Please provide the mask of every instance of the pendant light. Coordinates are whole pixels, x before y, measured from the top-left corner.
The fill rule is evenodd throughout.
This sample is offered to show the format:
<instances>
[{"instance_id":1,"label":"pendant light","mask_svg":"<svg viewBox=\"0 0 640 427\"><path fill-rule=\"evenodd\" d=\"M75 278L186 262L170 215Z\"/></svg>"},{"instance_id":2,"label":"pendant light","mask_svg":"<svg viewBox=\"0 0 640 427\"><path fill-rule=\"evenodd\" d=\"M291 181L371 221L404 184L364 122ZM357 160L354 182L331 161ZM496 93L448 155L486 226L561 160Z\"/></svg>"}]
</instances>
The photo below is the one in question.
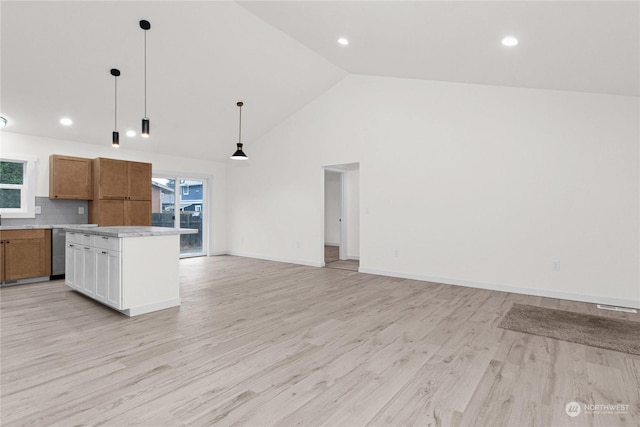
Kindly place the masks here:
<instances>
[{"instance_id":1,"label":"pendant light","mask_svg":"<svg viewBox=\"0 0 640 427\"><path fill-rule=\"evenodd\" d=\"M229 158L236 160L247 160L248 158L242 149L243 145L241 142L241 115L242 105L243 107L243 102L239 102L236 104L239 108L239 136L237 145L237 149L233 155Z\"/></svg>"},{"instance_id":2,"label":"pendant light","mask_svg":"<svg viewBox=\"0 0 640 427\"><path fill-rule=\"evenodd\" d=\"M110 70L111 75L114 76L114 91L115 95L114 100L114 130L112 133L112 145L115 149L119 147L119 133L117 130L117 77L121 74L119 70L114 68Z\"/></svg>"},{"instance_id":3,"label":"pendant light","mask_svg":"<svg viewBox=\"0 0 640 427\"><path fill-rule=\"evenodd\" d=\"M149 21L145 20L142 20L139 22L140 28L144 30L144 111L145 109L144 116L142 120L142 125L141 136L147 138L150 136L150 122L147 116L147 64L147 60L146 35L151 26Z\"/></svg>"}]
</instances>

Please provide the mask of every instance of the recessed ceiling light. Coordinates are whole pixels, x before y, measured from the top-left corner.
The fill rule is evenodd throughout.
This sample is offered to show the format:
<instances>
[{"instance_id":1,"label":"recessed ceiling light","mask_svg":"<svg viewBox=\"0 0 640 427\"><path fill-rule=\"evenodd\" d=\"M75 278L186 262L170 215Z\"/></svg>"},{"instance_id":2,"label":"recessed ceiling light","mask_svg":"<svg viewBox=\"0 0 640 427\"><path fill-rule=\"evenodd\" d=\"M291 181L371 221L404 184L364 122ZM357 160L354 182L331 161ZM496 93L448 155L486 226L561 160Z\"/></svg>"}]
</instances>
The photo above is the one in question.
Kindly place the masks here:
<instances>
[{"instance_id":1,"label":"recessed ceiling light","mask_svg":"<svg viewBox=\"0 0 640 427\"><path fill-rule=\"evenodd\" d=\"M514 37L510 36L506 36L508 37L504 37L501 42L503 46L511 47L515 46L518 44L518 40Z\"/></svg>"},{"instance_id":2,"label":"recessed ceiling light","mask_svg":"<svg viewBox=\"0 0 640 427\"><path fill-rule=\"evenodd\" d=\"M7 119L3 117L0 117L0 128L3 128L7 126Z\"/></svg>"},{"instance_id":3,"label":"recessed ceiling light","mask_svg":"<svg viewBox=\"0 0 640 427\"><path fill-rule=\"evenodd\" d=\"M136 136L136 132L132 130L128 130L126 133L126 134L128 137L132 137Z\"/></svg>"},{"instance_id":4,"label":"recessed ceiling light","mask_svg":"<svg viewBox=\"0 0 640 427\"><path fill-rule=\"evenodd\" d=\"M349 43L348 39L344 38L340 38L337 40L339 44L345 46L349 44Z\"/></svg>"},{"instance_id":5,"label":"recessed ceiling light","mask_svg":"<svg viewBox=\"0 0 640 427\"><path fill-rule=\"evenodd\" d=\"M63 118L59 120L62 125L69 126L73 123L71 119L66 117Z\"/></svg>"}]
</instances>

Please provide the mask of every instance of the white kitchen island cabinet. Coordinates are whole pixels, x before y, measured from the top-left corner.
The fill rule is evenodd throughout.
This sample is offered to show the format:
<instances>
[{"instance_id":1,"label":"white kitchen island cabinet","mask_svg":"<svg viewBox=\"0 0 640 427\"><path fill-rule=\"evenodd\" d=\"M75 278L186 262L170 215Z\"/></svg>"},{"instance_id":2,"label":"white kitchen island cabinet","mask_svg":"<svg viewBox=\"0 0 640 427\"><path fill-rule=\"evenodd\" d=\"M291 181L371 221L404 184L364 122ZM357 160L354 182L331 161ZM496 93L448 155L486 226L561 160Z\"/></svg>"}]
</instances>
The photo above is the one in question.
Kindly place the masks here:
<instances>
[{"instance_id":1,"label":"white kitchen island cabinet","mask_svg":"<svg viewBox=\"0 0 640 427\"><path fill-rule=\"evenodd\" d=\"M160 227L96 227L88 230L68 228L66 236L66 274L65 283L73 289L129 316L134 316L181 305L178 273L179 251L179 235L196 232L196 230L164 228Z\"/></svg>"}]
</instances>

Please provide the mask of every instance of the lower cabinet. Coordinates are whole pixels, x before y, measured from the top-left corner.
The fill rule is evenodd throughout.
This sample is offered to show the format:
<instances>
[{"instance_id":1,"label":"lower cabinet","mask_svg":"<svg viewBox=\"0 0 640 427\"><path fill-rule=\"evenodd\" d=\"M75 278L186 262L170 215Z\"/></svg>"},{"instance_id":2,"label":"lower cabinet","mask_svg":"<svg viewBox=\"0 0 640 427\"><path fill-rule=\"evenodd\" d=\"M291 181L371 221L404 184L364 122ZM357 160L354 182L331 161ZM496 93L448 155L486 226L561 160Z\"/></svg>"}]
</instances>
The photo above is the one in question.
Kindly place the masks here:
<instances>
[{"instance_id":1,"label":"lower cabinet","mask_svg":"<svg viewBox=\"0 0 640 427\"><path fill-rule=\"evenodd\" d=\"M26 229L24 230L5 230L0 233L0 281L10 281L29 278L48 276L51 274L51 229Z\"/></svg>"},{"instance_id":2,"label":"lower cabinet","mask_svg":"<svg viewBox=\"0 0 640 427\"><path fill-rule=\"evenodd\" d=\"M178 266L179 254L179 234L169 234L163 233L143 235L138 228L134 228L133 236L123 237L108 237L98 233L67 232L65 260L67 269L65 283L75 290L131 317L180 305L180 290ZM131 229L123 226L124 234Z\"/></svg>"},{"instance_id":3,"label":"lower cabinet","mask_svg":"<svg viewBox=\"0 0 640 427\"><path fill-rule=\"evenodd\" d=\"M114 246L119 246L119 238L104 238L100 236L85 235L78 233L67 233L66 252L66 272L65 283L75 289L103 303L119 310L123 308L122 307L121 251L114 250Z\"/></svg>"},{"instance_id":4,"label":"lower cabinet","mask_svg":"<svg viewBox=\"0 0 640 427\"><path fill-rule=\"evenodd\" d=\"M119 309L122 308L121 299L121 271L120 267L121 261L121 252L101 249L95 249L96 285L95 298L100 301L106 304Z\"/></svg>"}]
</instances>

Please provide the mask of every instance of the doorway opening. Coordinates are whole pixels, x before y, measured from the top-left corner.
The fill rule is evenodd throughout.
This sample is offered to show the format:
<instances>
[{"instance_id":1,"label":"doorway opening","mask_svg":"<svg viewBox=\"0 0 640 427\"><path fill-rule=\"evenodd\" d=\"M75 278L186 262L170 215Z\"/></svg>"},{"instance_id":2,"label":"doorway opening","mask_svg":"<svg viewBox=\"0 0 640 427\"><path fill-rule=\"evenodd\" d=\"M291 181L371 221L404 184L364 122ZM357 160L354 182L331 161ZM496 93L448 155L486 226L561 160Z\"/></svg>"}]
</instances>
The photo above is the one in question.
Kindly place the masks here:
<instances>
[{"instance_id":1,"label":"doorway opening","mask_svg":"<svg viewBox=\"0 0 640 427\"><path fill-rule=\"evenodd\" d=\"M324 241L323 250L325 267L355 271L359 270L359 165L358 163L324 167Z\"/></svg>"},{"instance_id":2,"label":"doorway opening","mask_svg":"<svg viewBox=\"0 0 640 427\"><path fill-rule=\"evenodd\" d=\"M207 255L206 235L208 210L206 196L208 182L207 178L199 178L154 174L152 181L152 226L178 228L187 228L199 230L196 234L184 234L180 236L180 258Z\"/></svg>"}]
</instances>

